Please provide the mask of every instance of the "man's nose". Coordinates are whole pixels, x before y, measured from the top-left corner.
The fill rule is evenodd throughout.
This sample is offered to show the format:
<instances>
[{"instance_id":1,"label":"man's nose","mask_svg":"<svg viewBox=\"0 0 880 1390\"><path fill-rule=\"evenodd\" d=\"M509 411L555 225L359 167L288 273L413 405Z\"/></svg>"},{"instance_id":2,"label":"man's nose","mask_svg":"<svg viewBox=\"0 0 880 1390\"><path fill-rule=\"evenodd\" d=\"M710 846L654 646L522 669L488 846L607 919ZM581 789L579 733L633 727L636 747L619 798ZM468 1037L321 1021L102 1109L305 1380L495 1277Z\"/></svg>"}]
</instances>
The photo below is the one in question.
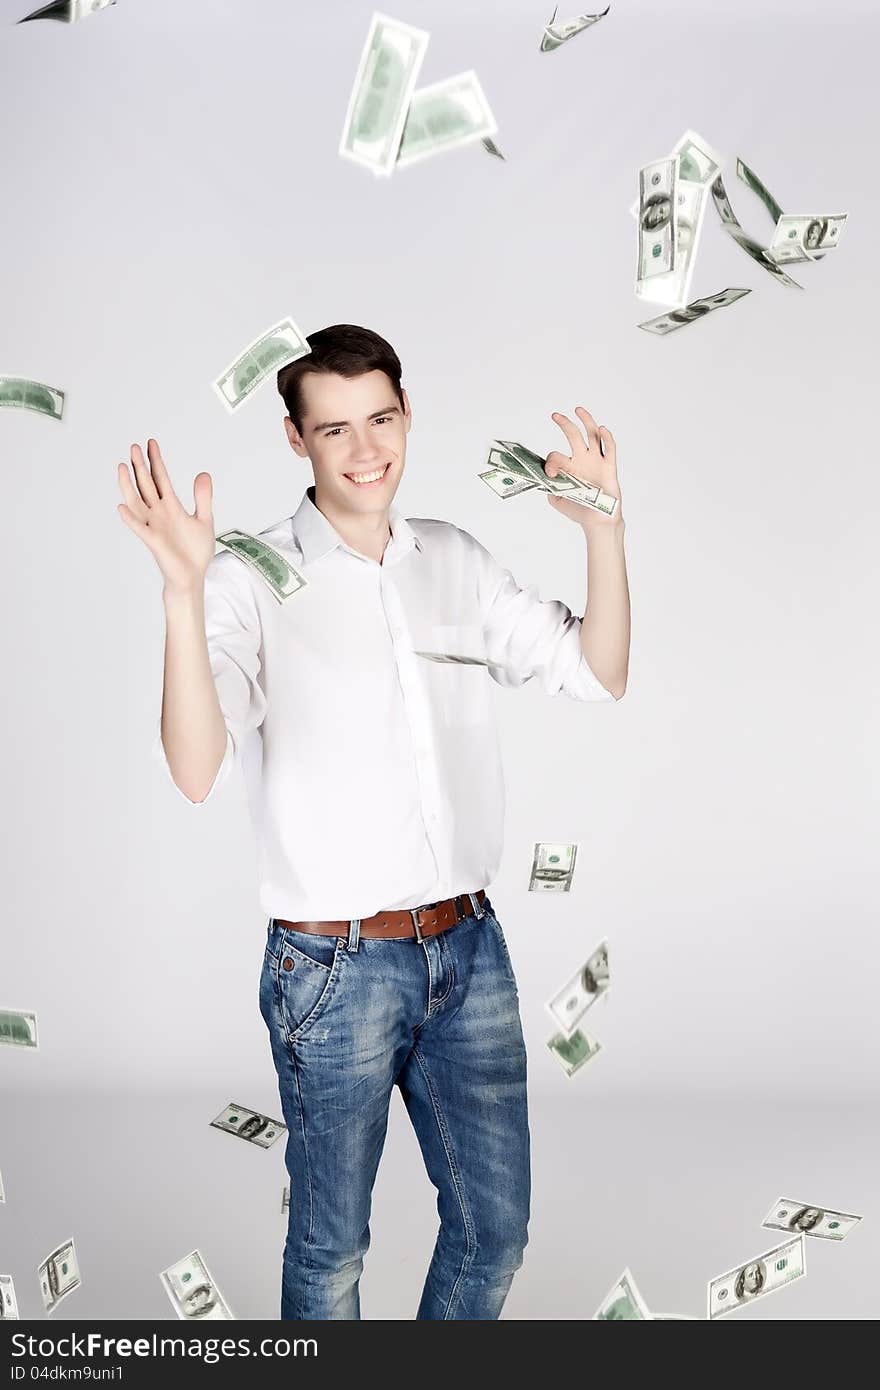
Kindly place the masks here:
<instances>
[{"instance_id":1,"label":"man's nose","mask_svg":"<svg viewBox=\"0 0 880 1390\"><path fill-rule=\"evenodd\" d=\"M367 431L354 433L352 442L353 456L359 461L371 461L379 457L379 452L374 435Z\"/></svg>"}]
</instances>

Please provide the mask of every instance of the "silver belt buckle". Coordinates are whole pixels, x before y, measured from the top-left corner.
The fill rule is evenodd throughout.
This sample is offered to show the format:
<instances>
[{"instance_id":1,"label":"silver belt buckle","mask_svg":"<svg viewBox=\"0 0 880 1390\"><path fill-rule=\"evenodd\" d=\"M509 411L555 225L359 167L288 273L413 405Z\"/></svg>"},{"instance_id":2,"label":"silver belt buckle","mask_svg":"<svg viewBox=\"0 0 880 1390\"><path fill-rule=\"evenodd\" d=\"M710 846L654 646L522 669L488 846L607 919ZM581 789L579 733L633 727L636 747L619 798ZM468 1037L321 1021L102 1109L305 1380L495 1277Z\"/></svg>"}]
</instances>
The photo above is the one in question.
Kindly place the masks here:
<instances>
[{"instance_id":1,"label":"silver belt buckle","mask_svg":"<svg viewBox=\"0 0 880 1390\"><path fill-rule=\"evenodd\" d=\"M417 908L415 909L409 909L414 928L414 932L415 938L418 942L422 943L424 939L421 930L418 915L421 909Z\"/></svg>"}]
</instances>

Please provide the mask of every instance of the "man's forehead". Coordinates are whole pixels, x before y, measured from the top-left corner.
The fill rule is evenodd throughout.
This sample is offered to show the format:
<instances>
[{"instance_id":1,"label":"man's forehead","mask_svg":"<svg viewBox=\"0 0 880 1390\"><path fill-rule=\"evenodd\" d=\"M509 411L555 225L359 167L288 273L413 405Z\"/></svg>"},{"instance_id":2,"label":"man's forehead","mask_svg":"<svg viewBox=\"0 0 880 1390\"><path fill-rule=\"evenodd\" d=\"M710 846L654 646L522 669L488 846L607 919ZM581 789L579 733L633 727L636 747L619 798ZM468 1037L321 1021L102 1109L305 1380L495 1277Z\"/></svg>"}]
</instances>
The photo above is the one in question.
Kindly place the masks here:
<instances>
[{"instance_id":1,"label":"man's forehead","mask_svg":"<svg viewBox=\"0 0 880 1390\"><path fill-rule=\"evenodd\" d=\"M384 405L386 397L396 400L396 393L386 373L378 369L352 377L347 377L331 372L306 372L302 379L303 404L309 414L330 410L349 410L367 413Z\"/></svg>"}]
</instances>

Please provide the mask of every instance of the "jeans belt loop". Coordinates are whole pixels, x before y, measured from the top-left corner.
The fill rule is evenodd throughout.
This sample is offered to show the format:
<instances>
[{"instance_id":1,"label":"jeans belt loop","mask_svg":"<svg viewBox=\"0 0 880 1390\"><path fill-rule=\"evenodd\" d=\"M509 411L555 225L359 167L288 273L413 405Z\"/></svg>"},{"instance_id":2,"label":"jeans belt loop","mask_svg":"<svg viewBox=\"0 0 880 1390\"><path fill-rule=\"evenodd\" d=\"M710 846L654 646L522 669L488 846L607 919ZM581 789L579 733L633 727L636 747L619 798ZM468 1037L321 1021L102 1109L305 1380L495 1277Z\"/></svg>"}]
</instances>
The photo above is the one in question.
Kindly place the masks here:
<instances>
[{"instance_id":1,"label":"jeans belt loop","mask_svg":"<svg viewBox=\"0 0 880 1390\"><path fill-rule=\"evenodd\" d=\"M420 924L418 919L420 908L409 909L414 928L415 940L421 943L424 939L421 931Z\"/></svg>"},{"instance_id":2,"label":"jeans belt loop","mask_svg":"<svg viewBox=\"0 0 880 1390\"><path fill-rule=\"evenodd\" d=\"M349 929L346 944L346 949L350 952L357 952L359 947L361 919L350 919L349 924Z\"/></svg>"},{"instance_id":3,"label":"jeans belt loop","mask_svg":"<svg viewBox=\"0 0 880 1390\"><path fill-rule=\"evenodd\" d=\"M467 895L470 899L474 915L479 919L480 921L485 914L485 910L482 904L477 899L475 894L469 892Z\"/></svg>"}]
</instances>

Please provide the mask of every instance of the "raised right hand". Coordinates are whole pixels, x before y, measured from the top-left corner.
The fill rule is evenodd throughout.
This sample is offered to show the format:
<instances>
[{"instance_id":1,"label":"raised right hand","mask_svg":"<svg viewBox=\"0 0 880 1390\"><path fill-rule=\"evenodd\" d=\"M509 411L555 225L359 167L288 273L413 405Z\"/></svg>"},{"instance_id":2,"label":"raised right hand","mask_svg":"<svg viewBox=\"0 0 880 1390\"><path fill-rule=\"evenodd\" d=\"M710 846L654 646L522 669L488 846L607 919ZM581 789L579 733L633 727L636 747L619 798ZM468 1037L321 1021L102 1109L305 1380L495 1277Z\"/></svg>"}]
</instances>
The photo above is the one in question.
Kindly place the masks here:
<instances>
[{"instance_id":1,"label":"raised right hand","mask_svg":"<svg viewBox=\"0 0 880 1390\"><path fill-rule=\"evenodd\" d=\"M212 511L212 482L210 474L203 472L196 475L193 485L195 512L188 513L175 493L156 440L150 438L147 443L148 467L139 444L131 445L131 462L134 473L135 485L125 463L118 464L118 480L125 502L116 506L121 519L150 549L162 573L166 589L188 591L200 586L215 551L214 523Z\"/></svg>"}]
</instances>

